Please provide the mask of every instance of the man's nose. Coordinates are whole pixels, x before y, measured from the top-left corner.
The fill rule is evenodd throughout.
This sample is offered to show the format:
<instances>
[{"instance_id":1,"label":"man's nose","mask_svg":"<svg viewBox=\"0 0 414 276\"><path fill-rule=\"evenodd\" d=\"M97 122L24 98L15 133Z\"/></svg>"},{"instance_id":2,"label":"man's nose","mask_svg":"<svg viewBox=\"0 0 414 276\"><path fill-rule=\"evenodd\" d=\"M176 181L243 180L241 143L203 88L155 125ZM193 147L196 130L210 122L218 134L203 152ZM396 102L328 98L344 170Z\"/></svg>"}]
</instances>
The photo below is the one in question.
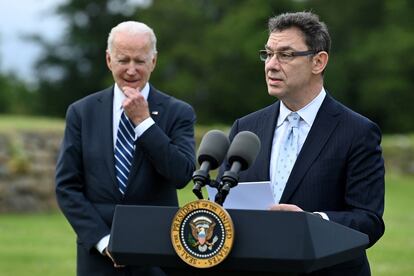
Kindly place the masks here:
<instances>
[{"instance_id":1,"label":"man's nose","mask_svg":"<svg viewBox=\"0 0 414 276\"><path fill-rule=\"evenodd\" d=\"M274 54L265 64L265 69L266 71L270 70L274 70L279 71L281 68L281 64Z\"/></svg>"},{"instance_id":2,"label":"man's nose","mask_svg":"<svg viewBox=\"0 0 414 276\"><path fill-rule=\"evenodd\" d=\"M131 74L131 75L136 73L138 67L136 63L132 61L128 64L127 73L127 74Z\"/></svg>"}]
</instances>

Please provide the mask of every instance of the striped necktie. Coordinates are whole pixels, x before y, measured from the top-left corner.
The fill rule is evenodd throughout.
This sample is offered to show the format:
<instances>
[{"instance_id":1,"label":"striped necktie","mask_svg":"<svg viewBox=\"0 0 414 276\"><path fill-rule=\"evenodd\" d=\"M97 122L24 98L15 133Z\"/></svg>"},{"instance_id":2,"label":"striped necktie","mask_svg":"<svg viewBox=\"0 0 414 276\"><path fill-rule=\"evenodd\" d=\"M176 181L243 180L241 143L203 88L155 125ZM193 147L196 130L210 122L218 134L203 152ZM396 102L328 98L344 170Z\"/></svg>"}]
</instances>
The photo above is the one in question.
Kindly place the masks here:
<instances>
[{"instance_id":1,"label":"striped necktie","mask_svg":"<svg viewBox=\"0 0 414 276\"><path fill-rule=\"evenodd\" d=\"M273 196L275 200L275 203L279 203L292 169L297 157L298 153L299 145L298 147L299 139L299 127L300 117L298 113L293 112L288 115L287 119L289 123L286 136L284 142L282 142L280 147L278 159L276 166L276 178L273 182Z\"/></svg>"},{"instance_id":2,"label":"striped necktie","mask_svg":"<svg viewBox=\"0 0 414 276\"><path fill-rule=\"evenodd\" d=\"M128 178L132 164L135 146L134 144L135 136L134 126L132 122L128 119L123 111L120 120L117 134L117 138L115 146L115 165L116 177L118 181L119 187L119 191L124 195L127 188Z\"/></svg>"}]
</instances>

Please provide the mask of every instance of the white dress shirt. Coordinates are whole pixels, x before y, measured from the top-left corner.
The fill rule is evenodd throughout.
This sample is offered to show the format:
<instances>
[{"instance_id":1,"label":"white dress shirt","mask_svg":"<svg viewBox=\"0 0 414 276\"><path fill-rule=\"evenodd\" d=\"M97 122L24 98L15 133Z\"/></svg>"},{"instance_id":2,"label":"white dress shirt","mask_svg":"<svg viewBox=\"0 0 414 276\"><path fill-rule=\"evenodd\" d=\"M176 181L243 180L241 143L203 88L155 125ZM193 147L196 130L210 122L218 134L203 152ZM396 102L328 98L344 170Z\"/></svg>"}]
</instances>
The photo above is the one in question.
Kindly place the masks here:
<instances>
[{"instance_id":1,"label":"white dress shirt","mask_svg":"<svg viewBox=\"0 0 414 276\"><path fill-rule=\"evenodd\" d=\"M276 178L276 168L279 152L280 147L284 137L287 133L289 124L286 118L292 111L287 108L281 100L280 104L280 108L274 135L273 137L271 154L270 167L270 181L273 182ZM318 112L326 95L324 88L322 86L322 89L318 95L311 102L301 109L295 112L301 116L299 126L299 153L303 145L312 126ZM276 191L276 193L279 193L279 199L284 190L280 191ZM326 214L317 212L323 216L323 218L327 219ZM280 202L276 202L277 205Z\"/></svg>"}]
</instances>

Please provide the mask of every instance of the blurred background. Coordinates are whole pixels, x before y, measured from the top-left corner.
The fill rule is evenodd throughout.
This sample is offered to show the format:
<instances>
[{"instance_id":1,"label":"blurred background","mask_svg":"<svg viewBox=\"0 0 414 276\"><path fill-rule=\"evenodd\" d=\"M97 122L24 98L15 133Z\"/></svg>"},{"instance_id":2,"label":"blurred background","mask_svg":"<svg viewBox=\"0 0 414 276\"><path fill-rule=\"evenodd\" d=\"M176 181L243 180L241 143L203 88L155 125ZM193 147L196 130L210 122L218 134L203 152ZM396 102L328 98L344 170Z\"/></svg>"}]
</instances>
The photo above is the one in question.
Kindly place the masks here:
<instances>
[{"instance_id":1,"label":"blurred background","mask_svg":"<svg viewBox=\"0 0 414 276\"><path fill-rule=\"evenodd\" d=\"M136 20L144 22L153 28L158 40L158 63L150 82L159 89L192 104L197 114L197 144L206 131L217 128L227 131L232 122L237 118L272 103L275 99L267 95L263 65L257 56L259 51L267 41L267 21L270 16L289 11L314 11L327 24L332 38L330 60L325 75L325 87L332 96L377 123L384 133L383 146L387 174L385 222L386 234L373 248L368 251L374 275L408 275L414 273L414 241L411 237L414 226L411 199L414 194L414 84L414 0L351 0L343 1L321 0L131 0L21 0L0 2L0 245L0 275L75 275L75 235L57 208L54 196L54 167L64 127L64 116L69 103L114 84L105 62L106 37L112 27L124 20ZM180 193L180 204L196 199L189 186Z\"/></svg>"}]
</instances>

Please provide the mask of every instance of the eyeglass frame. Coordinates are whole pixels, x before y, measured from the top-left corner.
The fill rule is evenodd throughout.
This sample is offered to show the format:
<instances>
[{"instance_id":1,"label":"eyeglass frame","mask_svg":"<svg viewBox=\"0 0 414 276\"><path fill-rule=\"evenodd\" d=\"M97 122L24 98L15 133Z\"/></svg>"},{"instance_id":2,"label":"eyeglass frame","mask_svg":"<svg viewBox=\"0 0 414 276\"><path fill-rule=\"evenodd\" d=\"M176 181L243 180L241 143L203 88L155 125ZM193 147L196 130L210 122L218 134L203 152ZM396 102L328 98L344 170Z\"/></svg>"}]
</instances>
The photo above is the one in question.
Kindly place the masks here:
<instances>
[{"instance_id":1,"label":"eyeglass frame","mask_svg":"<svg viewBox=\"0 0 414 276\"><path fill-rule=\"evenodd\" d=\"M271 58L276 55L276 59L281 63L286 63L290 61L280 61L280 57L276 54L281 53L288 53L291 55L288 57L293 59L293 58L301 56L305 56L314 55L318 53L319 51L314 50L300 51L292 51L288 50L282 51L276 51L274 52L269 50L263 49L264 50L259 50L259 57L261 61L265 62L267 61L269 57L267 57L264 59L263 59L261 54L264 53L266 53L266 57L269 52L273 54L272 55Z\"/></svg>"}]
</instances>

